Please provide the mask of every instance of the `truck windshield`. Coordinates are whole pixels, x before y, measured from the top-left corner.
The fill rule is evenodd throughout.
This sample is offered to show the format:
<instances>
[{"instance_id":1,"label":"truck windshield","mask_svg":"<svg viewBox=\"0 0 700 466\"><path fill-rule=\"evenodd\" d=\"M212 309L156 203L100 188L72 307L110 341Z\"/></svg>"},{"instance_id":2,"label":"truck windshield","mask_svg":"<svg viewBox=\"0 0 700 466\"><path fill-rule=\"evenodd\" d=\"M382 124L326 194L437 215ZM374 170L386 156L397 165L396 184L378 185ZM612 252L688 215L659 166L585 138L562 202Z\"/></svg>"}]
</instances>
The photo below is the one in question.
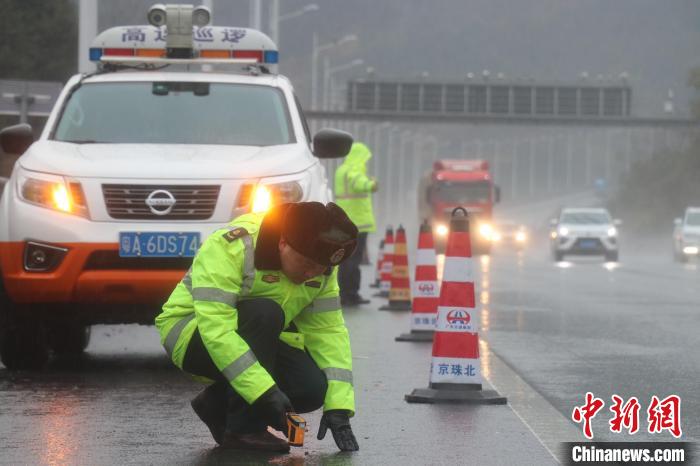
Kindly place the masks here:
<instances>
[{"instance_id":1,"label":"truck windshield","mask_svg":"<svg viewBox=\"0 0 700 466\"><path fill-rule=\"evenodd\" d=\"M476 182L455 182L443 181L432 186L431 195L432 200L451 204L486 203L490 201L491 186L489 182L480 181Z\"/></svg>"},{"instance_id":2,"label":"truck windshield","mask_svg":"<svg viewBox=\"0 0 700 466\"><path fill-rule=\"evenodd\" d=\"M600 225L612 223L610 217L606 212L564 212L561 216L559 223L564 224L577 224L592 225L590 224Z\"/></svg>"},{"instance_id":3,"label":"truck windshield","mask_svg":"<svg viewBox=\"0 0 700 466\"><path fill-rule=\"evenodd\" d=\"M690 212L687 214L686 221L686 225L696 226L700 226L700 212Z\"/></svg>"},{"instance_id":4,"label":"truck windshield","mask_svg":"<svg viewBox=\"0 0 700 466\"><path fill-rule=\"evenodd\" d=\"M284 98L280 90L268 86L220 83L161 82L111 82L107 83L85 83L72 94L61 115L54 134L54 140L79 143L148 143L171 144L211 144L265 146L292 143L294 139Z\"/></svg>"}]
</instances>

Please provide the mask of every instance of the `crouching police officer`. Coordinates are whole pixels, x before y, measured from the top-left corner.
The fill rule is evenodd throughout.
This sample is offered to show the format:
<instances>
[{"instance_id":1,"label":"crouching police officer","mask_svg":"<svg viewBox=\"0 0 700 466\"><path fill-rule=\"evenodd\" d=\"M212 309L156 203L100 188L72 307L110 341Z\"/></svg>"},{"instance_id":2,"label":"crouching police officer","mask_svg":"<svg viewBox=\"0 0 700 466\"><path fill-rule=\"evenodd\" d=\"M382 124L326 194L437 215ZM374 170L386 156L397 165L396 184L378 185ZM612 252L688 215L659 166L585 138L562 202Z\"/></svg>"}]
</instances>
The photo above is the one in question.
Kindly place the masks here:
<instances>
[{"instance_id":1,"label":"crouching police officer","mask_svg":"<svg viewBox=\"0 0 700 466\"><path fill-rule=\"evenodd\" d=\"M332 203L306 202L276 206L266 214L245 214L233 220L226 228L216 231L203 243L189 271L175 289L156 320L162 343L176 366L204 381L214 382L192 400L192 408L210 430L216 442L225 447L285 452L289 450L288 443L270 433L267 426L286 433L288 412L302 413L324 408L318 435L322 440L329 428L340 451L353 451L359 448L349 422L354 410L351 352L348 333L340 308L336 266L351 255L356 246L358 231L340 207Z\"/></svg>"}]
</instances>

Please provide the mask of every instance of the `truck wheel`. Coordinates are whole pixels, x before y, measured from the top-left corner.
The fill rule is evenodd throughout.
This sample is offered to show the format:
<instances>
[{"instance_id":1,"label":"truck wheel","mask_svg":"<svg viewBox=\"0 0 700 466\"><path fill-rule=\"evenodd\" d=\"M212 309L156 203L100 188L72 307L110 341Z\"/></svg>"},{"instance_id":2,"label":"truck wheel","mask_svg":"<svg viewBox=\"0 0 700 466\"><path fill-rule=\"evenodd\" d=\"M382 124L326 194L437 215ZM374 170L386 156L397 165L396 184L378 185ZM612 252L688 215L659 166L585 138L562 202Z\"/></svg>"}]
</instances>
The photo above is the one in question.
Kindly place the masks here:
<instances>
[{"instance_id":1,"label":"truck wheel","mask_svg":"<svg viewBox=\"0 0 700 466\"><path fill-rule=\"evenodd\" d=\"M0 281L0 360L8 370L27 370L40 369L47 363L49 354L47 342L45 325L35 309L18 306L11 302L4 292Z\"/></svg>"},{"instance_id":2,"label":"truck wheel","mask_svg":"<svg viewBox=\"0 0 700 466\"><path fill-rule=\"evenodd\" d=\"M51 325L49 330L48 339L48 343L51 349L56 353L60 355L77 355L82 353L87 347L90 340L91 330L90 326L72 322L64 322Z\"/></svg>"},{"instance_id":3,"label":"truck wheel","mask_svg":"<svg viewBox=\"0 0 700 466\"><path fill-rule=\"evenodd\" d=\"M617 262L619 258L619 254L616 250L615 252L606 253L605 257L607 262Z\"/></svg>"},{"instance_id":4,"label":"truck wheel","mask_svg":"<svg viewBox=\"0 0 700 466\"><path fill-rule=\"evenodd\" d=\"M564 253L556 251L556 252L553 253L553 257L556 263L557 262L561 262L564 258Z\"/></svg>"}]
</instances>

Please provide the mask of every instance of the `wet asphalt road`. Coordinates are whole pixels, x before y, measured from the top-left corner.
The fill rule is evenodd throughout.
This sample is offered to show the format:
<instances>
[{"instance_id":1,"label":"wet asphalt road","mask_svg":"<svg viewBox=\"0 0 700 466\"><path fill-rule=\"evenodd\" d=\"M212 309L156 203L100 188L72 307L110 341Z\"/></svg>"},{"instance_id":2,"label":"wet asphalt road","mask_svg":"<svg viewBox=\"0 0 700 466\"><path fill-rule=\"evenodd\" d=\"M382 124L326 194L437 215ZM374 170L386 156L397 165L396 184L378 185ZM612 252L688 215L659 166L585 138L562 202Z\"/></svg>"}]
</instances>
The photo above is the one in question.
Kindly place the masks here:
<instances>
[{"instance_id":1,"label":"wet asphalt road","mask_svg":"<svg viewBox=\"0 0 700 466\"><path fill-rule=\"evenodd\" d=\"M0 368L0 464L308 464L355 465L516 464L526 451L534 464L557 464L551 456L508 406L457 407L449 406L409 405L402 398L413 389L427 386L431 345L397 344L392 338L407 329L407 314L376 311L377 305L347 311L347 320L352 334L358 415L352 422L362 450L353 454L338 453L329 433L324 441L315 440L320 413L305 415L310 426L305 447L282 456L233 452L216 448L207 430L190 409L188 400L198 392L199 386L171 367L158 344L157 335L153 328L140 326L98 326L93 329L94 339L84 357L70 360L53 360L44 373L10 373Z\"/></svg>"},{"instance_id":2,"label":"wet asphalt road","mask_svg":"<svg viewBox=\"0 0 700 466\"><path fill-rule=\"evenodd\" d=\"M622 441L626 440L647 441L674 439L669 433L651 435L647 433L646 409L652 394L662 398L675 393L682 398L681 423L684 440L700 439L700 282L700 270L697 263L681 264L672 261L669 237L657 241L623 245L620 264L604 263L602 259L581 257L554 264L544 245L524 252L496 251L490 262L481 261L482 332L494 351L565 416L570 417L574 405L583 405L585 393L589 391L607 403L594 422L595 440ZM613 414L609 410L612 393L626 399L635 395L640 401L640 433L629 435L610 432L607 422Z\"/></svg>"},{"instance_id":3,"label":"wet asphalt road","mask_svg":"<svg viewBox=\"0 0 700 466\"><path fill-rule=\"evenodd\" d=\"M310 426L305 447L280 456L237 453L216 448L208 432L192 412L188 402L201 387L171 367L159 345L154 328L141 326L98 326L93 329L93 339L83 358L53 360L45 372L10 373L0 366L0 464L390 464L555 464L554 460L525 423L509 406L468 407L407 405L402 395L427 385L431 345L396 343L392 338L408 329L408 314L376 311L383 301L375 298L371 305L345 311L353 342L358 414L352 422L362 450L355 454L338 453L329 435L323 442L315 439L319 413L305 415ZM482 332L491 349L567 418L589 390L609 404L610 394L639 397L644 411L651 395L663 397L674 392L683 398L682 423L685 441L700 437L700 396L697 389L700 371L699 266L673 264L668 253L623 250L620 266L607 265L596 259L578 259L554 265L543 246L521 254L497 250L489 260L477 260L477 300L482 306ZM666 440L671 435L611 434L606 426L608 411L595 418L594 431L597 440ZM497 387L508 397L510 387Z\"/></svg>"}]
</instances>

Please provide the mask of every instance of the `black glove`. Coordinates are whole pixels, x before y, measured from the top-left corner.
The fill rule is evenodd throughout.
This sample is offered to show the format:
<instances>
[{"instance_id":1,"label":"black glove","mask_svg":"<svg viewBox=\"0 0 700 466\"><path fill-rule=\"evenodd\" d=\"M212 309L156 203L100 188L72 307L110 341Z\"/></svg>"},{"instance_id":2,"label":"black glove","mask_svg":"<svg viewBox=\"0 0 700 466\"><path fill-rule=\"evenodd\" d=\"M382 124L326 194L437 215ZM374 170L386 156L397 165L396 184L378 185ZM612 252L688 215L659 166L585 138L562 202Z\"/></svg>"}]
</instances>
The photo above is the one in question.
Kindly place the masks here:
<instances>
[{"instance_id":1,"label":"black glove","mask_svg":"<svg viewBox=\"0 0 700 466\"><path fill-rule=\"evenodd\" d=\"M262 395L252 404L252 408L254 415L258 417L276 430L287 433L287 418L286 414L289 412L295 412L289 399L277 386L273 386Z\"/></svg>"},{"instance_id":2,"label":"black glove","mask_svg":"<svg viewBox=\"0 0 700 466\"><path fill-rule=\"evenodd\" d=\"M328 428L330 428L336 444L341 451L355 451L359 450L359 446L350 426L349 417L346 411L342 410L329 410L324 413L321 419L317 439L322 440L325 436Z\"/></svg>"}]
</instances>

